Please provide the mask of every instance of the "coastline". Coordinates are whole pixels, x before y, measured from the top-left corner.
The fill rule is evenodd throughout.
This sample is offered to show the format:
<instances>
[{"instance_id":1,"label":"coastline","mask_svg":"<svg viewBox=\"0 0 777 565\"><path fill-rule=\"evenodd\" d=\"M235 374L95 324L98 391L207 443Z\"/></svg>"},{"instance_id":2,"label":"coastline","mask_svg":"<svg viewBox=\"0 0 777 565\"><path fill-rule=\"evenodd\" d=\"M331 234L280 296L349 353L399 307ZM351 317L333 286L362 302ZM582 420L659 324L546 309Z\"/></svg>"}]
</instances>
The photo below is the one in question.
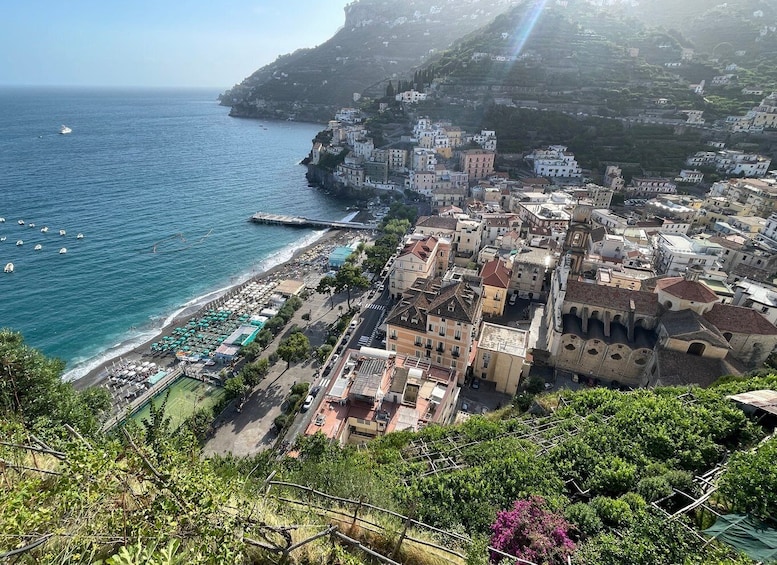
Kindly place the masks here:
<instances>
[{"instance_id":1,"label":"coastline","mask_svg":"<svg viewBox=\"0 0 777 565\"><path fill-rule=\"evenodd\" d=\"M204 302L199 301L188 306L184 305L173 315L166 320L163 326L150 337L128 351L118 351L113 355L108 356L96 366L83 375L69 381L76 389L81 390L102 384L108 377L107 369L120 360L138 360L149 354L151 344L170 334L173 328L188 321L209 308L213 303L238 292L246 285L252 282L261 282L268 279L288 278L298 278L310 274L310 268L296 264L299 257L323 245L336 245L342 240L353 236L352 231L329 229L314 240L294 250L291 257L257 274L248 276L245 280L224 288L213 291L204 296L210 298ZM161 358L154 358L155 361L164 363L164 367L171 368L177 363L175 357L168 356Z\"/></svg>"}]
</instances>

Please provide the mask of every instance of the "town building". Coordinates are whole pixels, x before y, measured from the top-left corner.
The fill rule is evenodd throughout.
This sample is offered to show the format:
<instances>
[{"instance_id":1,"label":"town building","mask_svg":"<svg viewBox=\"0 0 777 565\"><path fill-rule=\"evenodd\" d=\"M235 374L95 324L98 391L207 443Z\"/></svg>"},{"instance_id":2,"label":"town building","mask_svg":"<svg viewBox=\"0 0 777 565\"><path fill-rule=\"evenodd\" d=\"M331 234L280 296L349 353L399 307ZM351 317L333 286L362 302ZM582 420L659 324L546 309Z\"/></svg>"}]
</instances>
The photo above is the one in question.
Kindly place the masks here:
<instances>
[{"instance_id":1,"label":"town building","mask_svg":"<svg viewBox=\"0 0 777 565\"><path fill-rule=\"evenodd\" d=\"M389 288L392 296L399 297L406 291L412 287L416 280L420 278L425 279L439 276L447 270L450 259L451 246L448 240L431 236L411 236L409 240L403 247L393 265L389 280Z\"/></svg>"},{"instance_id":2,"label":"town building","mask_svg":"<svg viewBox=\"0 0 777 565\"><path fill-rule=\"evenodd\" d=\"M483 178L486 178L494 172L494 166L495 152L482 149L468 149L459 152L459 164L461 171L467 173L469 181L473 182Z\"/></svg>"},{"instance_id":3,"label":"town building","mask_svg":"<svg viewBox=\"0 0 777 565\"><path fill-rule=\"evenodd\" d=\"M582 177L582 171L575 158L573 153L569 152L567 147L562 145L552 145L544 149L537 149L525 158L532 163L534 174L541 177L562 178L578 178Z\"/></svg>"},{"instance_id":4,"label":"town building","mask_svg":"<svg viewBox=\"0 0 777 565\"><path fill-rule=\"evenodd\" d=\"M319 432L341 444L361 444L391 432L402 431L417 431L430 424L446 425L452 422L455 416L459 392L458 382L461 380L456 369L437 366L416 357L363 347L361 350L347 350L333 372L322 403L305 431L306 436Z\"/></svg>"},{"instance_id":5,"label":"town building","mask_svg":"<svg viewBox=\"0 0 777 565\"><path fill-rule=\"evenodd\" d=\"M676 184L672 179L666 178L648 178L634 177L629 185L624 188L629 197L640 196L651 197L660 194L676 194Z\"/></svg>"},{"instance_id":6,"label":"town building","mask_svg":"<svg viewBox=\"0 0 777 565\"><path fill-rule=\"evenodd\" d=\"M511 280L511 271L501 259L496 258L483 265L480 274L483 288L482 293L482 313L487 316L498 317L503 315L505 306L507 302Z\"/></svg>"},{"instance_id":7,"label":"town building","mask_svg":"<svg viewBox=\"0 0 777 565\"><path fill-rule=\"evenodd\" d=\"M417 280L388 315L386 320L387 336L386 350L418 358L443 367L450 367L459 371L459 381L463 384L465 371L469 364L475 332L481 320L481 298L466 280L444 280L440 278L427 278Z\"/></svg>"},{"instance_id":8,"label":"town building","mask_svg":"<svg viewBox=\"0 0 777 565\"><path fill-rule=\"evenodd\" d=\"M692 239L685 235L677 234L659 233L656 238L655 261L655 268L658 273L673 276L683 275L691 265L699 265L705 269L719 270L719 255L723 252L723 248L718 244L704 239Z\"/></svg>"},{"instance_id":9,"label":"town building","mask_svg":"<svg viewBox=\"0 0 777 565\"><path fill-rule=\"evenodd\" d=\"M474 377L479 378L487 382L493 382L495 386L495 391L512 396L516 394L520 383L527 378L530 367L529 354L531 346L531 334L526 330L483 322L481 326L480 334L477 344L477 353L471 369Z\"/></svg>"}]
</instances>

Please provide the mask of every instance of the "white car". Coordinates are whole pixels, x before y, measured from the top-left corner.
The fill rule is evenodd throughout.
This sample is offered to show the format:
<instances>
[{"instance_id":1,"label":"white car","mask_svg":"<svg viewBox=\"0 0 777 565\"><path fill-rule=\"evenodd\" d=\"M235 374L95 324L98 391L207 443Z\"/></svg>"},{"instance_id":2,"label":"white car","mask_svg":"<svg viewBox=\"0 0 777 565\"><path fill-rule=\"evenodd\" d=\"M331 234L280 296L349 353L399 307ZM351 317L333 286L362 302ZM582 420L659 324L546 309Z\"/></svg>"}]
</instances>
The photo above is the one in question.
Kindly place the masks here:
<instances>
[{"instance_id":1,"label":"white car","mask_svg":"<svg viewBox=\"0 0 777 565\"><path fill-rule=\"evenodd\" d=\"M314 400L314 396L312 395L308 395L305 400L300 411L305 412L311 407Z\"/></svg>"}]
</instances>

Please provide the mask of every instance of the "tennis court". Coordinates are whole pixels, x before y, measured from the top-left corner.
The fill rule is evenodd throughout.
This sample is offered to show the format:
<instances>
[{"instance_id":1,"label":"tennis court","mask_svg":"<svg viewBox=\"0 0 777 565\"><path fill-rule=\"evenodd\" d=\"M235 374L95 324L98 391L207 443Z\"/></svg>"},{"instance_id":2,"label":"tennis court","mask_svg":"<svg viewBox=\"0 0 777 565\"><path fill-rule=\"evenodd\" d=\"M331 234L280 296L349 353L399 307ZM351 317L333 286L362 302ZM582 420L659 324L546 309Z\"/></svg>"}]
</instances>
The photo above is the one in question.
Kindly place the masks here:
<instances>
[{"instance_id":1,"label":"tennis court","mask_svg":"<svg viewBox=\"0 0 777 565\"><path fill-rule=\"evenodd\" d=\"M180 377L165 390L154 396L151 401L143 406L130 417L139 422L150 415L150 402L158 406L164 401L165 395L169 392L165 413L170 419L171 429L178 429L185 419L197 410L214 406L224 396L224 389L187 377Z\"/></svg>"}]
</instances>

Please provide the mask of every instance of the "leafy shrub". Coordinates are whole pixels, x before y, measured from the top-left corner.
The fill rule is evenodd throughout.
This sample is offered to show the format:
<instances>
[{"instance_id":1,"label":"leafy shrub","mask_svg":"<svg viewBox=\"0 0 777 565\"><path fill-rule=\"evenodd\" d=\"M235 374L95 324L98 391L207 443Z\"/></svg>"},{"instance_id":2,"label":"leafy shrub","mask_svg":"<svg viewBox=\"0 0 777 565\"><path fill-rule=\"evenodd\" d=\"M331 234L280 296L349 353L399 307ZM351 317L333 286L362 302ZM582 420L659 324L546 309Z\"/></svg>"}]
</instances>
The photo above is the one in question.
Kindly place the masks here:
<instances>
[{"instance_id":1,"label":"leafy shrub","mask_svg":"<svg viewBox=\"0 0 777 565\"><path fill-rule=\"evenodd\" d=\"M291 393L294 395L298 395L302 396L306 395L309 389L309 383L305 382L301 382L299 383L295 383L291 388Z\"/></svg>"},{"instance_id":2,"label":"leafy shrub","mask_svg":"<svg viewBox=\"0 0 777 565\"><path fill-rule=\"evenodd\" d=\"M655 501L670 495L672 494L672 487L663 475L656 477L647 477L639 481L637 485L637 491L643 498L649 502Z\"/></svg>"},{"instance_id":3,"label":"leafy shrub","mask_svg":"<svg viewBox=\"0 0 777 565\"><path fill-rule=\"evenodd\" d=\"M565 517L577 531L580 537L588 537L593 536L601 531L603 527L603 522L599 517L595 509L584 503L576 503L569 506L565 511Z\"/></svg>"},{"instance_id":4,"label":"leafy shrub","mask_svg":"<svg viewBox=\"0 0 777 565\"><path fill-rule=\"evenodd\" d=\"M590 504L595 510L599 517L605 525L616 528L630 525L634 519L634 514L627 501L601 496L593 498Z\"/></svg>"},{"instance_id":5,"label":"leafy shrub","mask_svg":"<svg viewBox=\"0 0 777 565\"><path fill-rule=\"evenodd\" d=\"M618 457L607 457L595 466L592 474L587 483L588 485L595 493L609 495L626 493L633 488L636 482L636 475L637 469L636 465L629 463Z\"/></svg>"}]
</instances>

